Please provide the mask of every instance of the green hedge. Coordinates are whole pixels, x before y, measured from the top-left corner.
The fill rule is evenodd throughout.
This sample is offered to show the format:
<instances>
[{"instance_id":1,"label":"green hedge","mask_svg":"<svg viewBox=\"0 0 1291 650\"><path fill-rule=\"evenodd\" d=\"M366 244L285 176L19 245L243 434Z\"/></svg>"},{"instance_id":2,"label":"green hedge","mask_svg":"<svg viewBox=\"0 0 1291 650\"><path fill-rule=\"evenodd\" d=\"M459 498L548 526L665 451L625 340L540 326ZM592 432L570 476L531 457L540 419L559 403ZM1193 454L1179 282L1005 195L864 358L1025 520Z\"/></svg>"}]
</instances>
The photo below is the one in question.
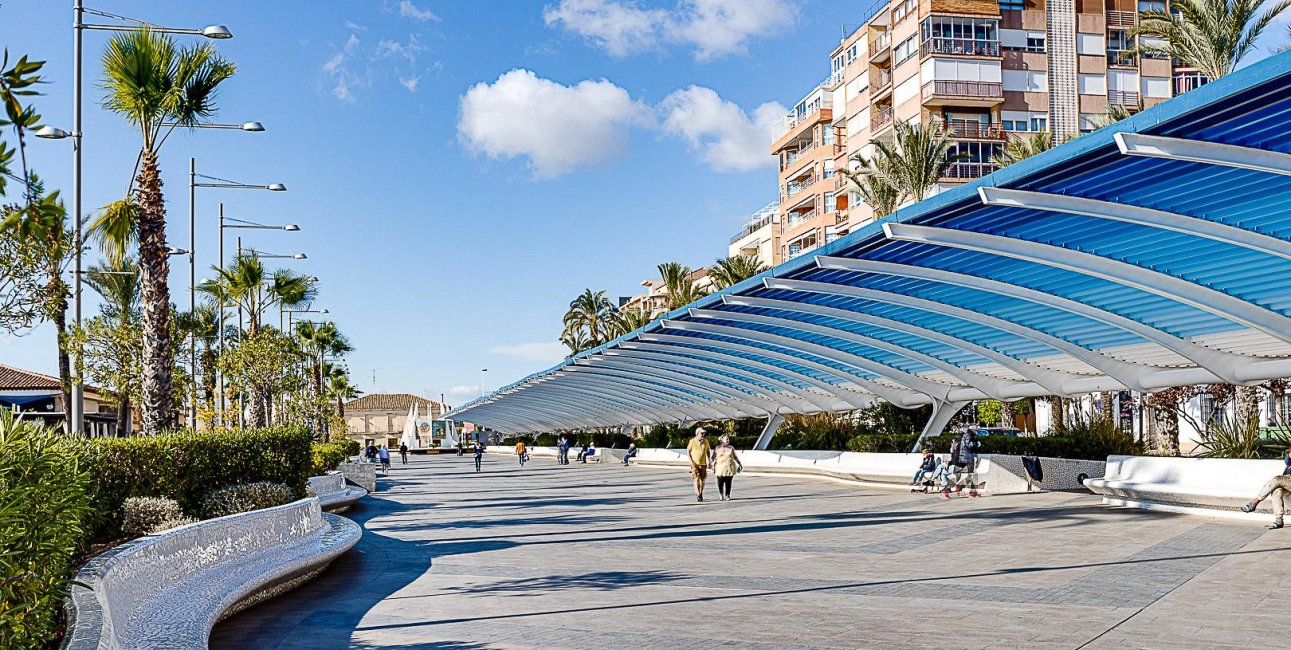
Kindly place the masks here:
<instances>
[{"instance_id":1,"label":"green hedge","mask_svg":"<svg viewBox=\"0 0 1291 650\"><path fill-rule=\"evenodd\" d=\"M83 534L83 525L89 510L88 488L90 475L81 465L78 444L57 431L29 422L17 421L8 409L0 409L0 648L11 649L41 648L49 646L58 634L60 608Z\"/></svg>"},{"instance_id":2,"label":"green hedge","mask_svg":"<svg viewBox=\"0 0 1291 650\"><path fill-rule=\"evenodd\" d=\"M1047 436L1033 437L985 436L978 438L982 444L979 454L1025 455L1086 460L1104 460L1110 455L1143 453L1140 445L1127 434L1099 436ZM917 436L870 436L863 435L853 437L848 444L848 450L860 452L905 453L912 449ZM939 453L949 453L955 434L925 438L923 447Z\"/></svg>"},{"instance_id":3,"label":"green hedge","mask_svg":"<svg viewBox=\"0 0 1291 650\"><path fill-rule=\"evenodd\" d=\"M350 445L339 442L328 442L326 443L312 443L311 448L311 476L319 476L335 469L350 456L358 454L360 450L356 449L350 454ZM357 441L344 441L352 443L357 446Z\"/></svg>"},{"instance_id":4,"label":"green hedge","mask_svg":"<svg viewBox=\"0 0 1291 650\"><path fill-rule=\"evenodd\" d=\"M122 507L126 498L133 496L162 496L176 500L187 515L200 515L203 499L213 490L237 484L270 481L287 485L298 499L303 497L312 468L311 435L307 428L300 426L279 426L261 429L223 432L189 432L121 438L100 438L89 441L86 460L94 479L91 489L93 515L92 539L99 541L114 539L121 534Z\"/></svg>"}]
</instances>

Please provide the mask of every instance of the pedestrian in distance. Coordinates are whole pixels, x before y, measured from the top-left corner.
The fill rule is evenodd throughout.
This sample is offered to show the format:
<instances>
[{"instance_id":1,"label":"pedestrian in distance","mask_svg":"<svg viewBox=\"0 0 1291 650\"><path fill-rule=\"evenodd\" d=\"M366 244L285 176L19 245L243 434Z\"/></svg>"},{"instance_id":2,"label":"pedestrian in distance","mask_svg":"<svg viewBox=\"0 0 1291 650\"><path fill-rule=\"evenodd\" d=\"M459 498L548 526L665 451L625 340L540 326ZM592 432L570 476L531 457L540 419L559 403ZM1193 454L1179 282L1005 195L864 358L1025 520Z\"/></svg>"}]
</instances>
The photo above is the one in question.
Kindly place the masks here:
<instances>
[{"instance_id":1,"label":"pedestrian in distance","mask_svg":"<svg viewBox=\"0 0 1291 650\"><path fill-rule=\"evenodd\" d=\"M625 466L628 466L631 459L635 458L638 452L638 449L635 443L630 443L628 448L622 460L622 464Z\"/></svg>"},{"instance_id":2,"label":"pedestrian in distance","mask_svg":"<svg viewBox=\"0 0 1291 650\"><path fill-rule=\"evenodd\" d=\"M463 443L459 440L456 446L457 450L457 456L460 457L464 455L464 447Z\"/></svg>"},{"instance_id":3,"label":"pedestrian in distance","mask_svg":"<svg viewBox=\"0 0 1291 650\"><path fill-rule=\"evenodd\" d=\"M408 463L408 453L409 449L406 443L401 442L399 449L401 457L402 464L405 465Z\"/></svg>"},{"instance_id":4,"label":"pedestrian in distance","mask_svg":"<svg viewBox=\"0 0 1291 650\"><path fill-rule=\"evenodd\" d=\"M378 455L383 473L388 474L390 467L390 458L389 451L384 443L378 449Z\"/></svg>"},{"instance_id":5,"label":"pedestrian in distance","mask_svg":"<svg viewBox=\"0 0 1291 650\"><path fill-rule=\"evenodd\" d=\"M569 457L570 441L566 438L562 436L559 440L558 445L558 464L567 465L569 464Z\"/></svg>"},{"instance_id":6,"label":"pedestrian in distance","mask_svg":"<svg viewBox=\"0 0 1291 650\"><path fill-rule=\"evenodd\" d=\"M585 441L581 443L579 452L577 458L578 462L585 464L588 455L589 449L589 443Z\"/></svg>"},{"instance_id":7,"label":"pedestrian in distance","mask_svg":"<svg viewBox=\"0 0 1291 650\"><path fill-rule=\"evenodd\" d=\"M368 463L376 463L377 459L377 448L374 443L369 442L369 443L364 452L364 456Z\"/></svg>"},{"instance_id":8,"label":"pedestrian in distance","mask_svg":"<svg viewBox=\"0 0 1291 650\"><path fill-rule=\"evenodd\" d=\"M911 483L911 492L916 492L921 490L925 493L927 493L931 480L926 480L933 476L938 464L935 454L930 450L924 450L920 465L913 477Z\"/></svg>"},{"instance_id":9,"label":"pedestrian in distance","mask_svg":"<svg viewBox=\"0 0 1291 650\"><path fill-rule=\"evenodd\" d=\"M474 446L473 451L475 467L476 473L481 471L483 452L484 454L484 447L478 441Z\"/></svg>"},{"instance_id":10,"label":"pedestrian in distance","mask_svg":"<svg viewBox=\"0 0 1291 650\"><path fill-rule=\"evenodd\" d=\"M526 462L527 462L528 458L526 446L524 440L517 441L515 452L518 458L519 465L523 467Z\"/></svg>"},{"instance_id":11,"label":"pedestrian in distance","mask_svg":"<svg viewBox=\"0 0 1291 650\"><path fill-rule=\"evenodd\" d=\"M964 432L960 438L959 450L960 462L960 474L955 486L955 495L960 494L966 485L969 489L969 497L979 497L979 490L983 484L979 484L977 471L978 454L981 444L976 435L976 426Z\"/></svg>"},{"instance_id":12,"label":"pedestrian in distance","mask_svg":"<svg viewBox=\"0 0 1291 650\"><path fill-rule=\"evenodd\" d=\"M706 431L700 427L696 429L694 437L687 443L687 453L690 465L690 471L694 487L697 502L703 502L703 495L709 460L712 450L710 443L706 439Z\"/></svg>"},{"instance_id":13,"label":"pedestrian in distance","mask_svg":"<svg viewBox=\"0 0 1291 650\"><path fill-rule=\"evenodd\" d=\"M1285 504L1288 497L1291 497L1291 448L1283 452L1284 471L1279 475L1273 477L1265 483L1256 497L1246 504L1242 506L1241 510L1248 513L1253 512L1263 500L1270 497L1274 499L1273 507L1274 519L1267 528L1272 529L1279 529L1284 527Z\"/></svg>"},{"instance_id":14,"label":"pedestrian in distance","mask_svg":"<svg viewBox=\"0 0 1291 650\"><path fill-rule=\"evenodd\" d=\"M731 489L734 476L742 470L742 466L735 449L730 443L729 435L722 435L719 440L719 444L713 451L713 470L716 477L720 500L728 502L731 498Z\"/></svg>"}]
</instances>

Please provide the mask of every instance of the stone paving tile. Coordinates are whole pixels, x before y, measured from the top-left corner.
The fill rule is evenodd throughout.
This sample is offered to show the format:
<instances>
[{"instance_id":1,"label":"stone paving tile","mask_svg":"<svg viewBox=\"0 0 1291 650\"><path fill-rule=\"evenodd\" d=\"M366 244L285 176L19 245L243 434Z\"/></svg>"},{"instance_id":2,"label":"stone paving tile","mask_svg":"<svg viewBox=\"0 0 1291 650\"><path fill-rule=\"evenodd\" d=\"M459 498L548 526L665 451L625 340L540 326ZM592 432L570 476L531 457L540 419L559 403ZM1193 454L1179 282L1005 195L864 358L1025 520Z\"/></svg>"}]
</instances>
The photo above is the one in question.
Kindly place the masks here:
<instances>
[{"instance_id":1,"label":"stone paving tile","mask_svg":"<svg viewBox=\"0 0 1291 650\"><path fill-rule=\"evenodd\" d=\"M212 637L213 648L571 648L756 648L1120 648L1268 646L1285 624L1280 592L1291 563L1291 536L1264 532L1258 524L1105 508L1092 495L1040 494L953 500L774 477L739 477L734 502L693 503L684 474L672 469L532 463L522 470L500 458L486 457L485 473L469 472L470 458L414 457L348 514L367 529L360 544L314 582L217 625Z\"/></svg>"}]
</instances>

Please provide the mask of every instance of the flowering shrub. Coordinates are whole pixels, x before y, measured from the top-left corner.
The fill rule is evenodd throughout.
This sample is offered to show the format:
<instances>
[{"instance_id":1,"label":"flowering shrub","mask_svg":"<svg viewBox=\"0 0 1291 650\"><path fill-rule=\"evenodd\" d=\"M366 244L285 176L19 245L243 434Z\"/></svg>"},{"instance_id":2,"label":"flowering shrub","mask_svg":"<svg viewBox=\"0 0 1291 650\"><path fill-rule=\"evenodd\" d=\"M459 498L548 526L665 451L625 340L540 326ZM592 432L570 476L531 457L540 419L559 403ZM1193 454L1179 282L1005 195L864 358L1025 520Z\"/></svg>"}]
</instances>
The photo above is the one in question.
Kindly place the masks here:
<instances>
[{"instance_id":1,"label":"flowering shrub","mask_svg":"<svg viewBox=\"0 0 1291 650\"><path fill-rule=\"evenodd\" d=\"M295 496L291 488L283 484L266 481L228 486L212 491L204 500L202 511L205 517L214 518L277 506L293 501Z\"/></svg>"},{"instance_id":2,"label":"flowering shrub","mask_svg":"<svg viewBox=\"0 0 1291 650\"><path fill-rule=\"evenodd\" d=\"M122 527L123 531L129 534L145 535L153 534L176 526L170 525L163 528L161 525L183 520L184 515L178 503L172 499L161 497L131 497L126 499L123 505L123 518Z\"/></svg>"},{"instance_id":3,"label":"flowering shrub","mask_svg":"<svg viewBox=\"0 0 1291 650\"><path fill-rule=\"evenodd\" d=\"M314 443L311 447L311 476L319 476L336 469L347 457L358 453L357 449L349 454L349 446L340 442L329 442L325 443Z\"/></svg>"}]
</instances>

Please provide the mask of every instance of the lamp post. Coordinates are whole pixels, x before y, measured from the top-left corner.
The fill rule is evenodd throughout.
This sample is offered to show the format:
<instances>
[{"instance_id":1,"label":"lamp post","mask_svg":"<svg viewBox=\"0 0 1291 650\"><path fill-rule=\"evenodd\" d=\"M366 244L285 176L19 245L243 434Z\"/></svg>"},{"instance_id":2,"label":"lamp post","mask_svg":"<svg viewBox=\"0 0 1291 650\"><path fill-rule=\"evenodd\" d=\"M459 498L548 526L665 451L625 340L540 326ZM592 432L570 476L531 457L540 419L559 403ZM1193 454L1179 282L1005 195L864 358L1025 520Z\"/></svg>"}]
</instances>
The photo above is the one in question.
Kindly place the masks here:
<instances>
[{"instance_id":1,"label":"lamp post","mask_svg":"<svg viewBox=\"0 0 1291 650\"><path fill-rule=\"evenodd\" d=\"M481 399L484 394L484 379L488 369L485 368L480 371L481 375L480 376L479 395Z\"/></svg>"},{"instance_id":2,"label":"lamp post","mask_svg":"<svg viewBox=\"0 0 1291 650\"><path fill-rule=\"evenodd\" d=\"M280 230L290 232L295 232L301 230L297 224L275 225L267 225L225 216L222 202L219 206L219 269L223 276L224 264L224 229L243 229ZM266 189L272 191L285 191L285 186L276 183L267 185L252 185L235 183L221 179L212 179L220 182L200 185L205 186L245 189ZM225 306L224 301L220 299L219 314L219 347L222 352L224 348L224 336L223 319ZM220 408L221 418L226 406L225 392L223 388L223 376L221 373L218 387L220 394Z\"/></svg>"},{"instance_id":3,"label":"lamp post","mask_svg":"<svg viewBox=\"0 0 1291 650\"><path fill-rule=\"evenodd\" d=\"M82 256L84 236L83 227L82 189L83 128L82 111L83 62L83 31L88 30L118 32L152 31L169 34L196 35L217 40L232 38L231 30L221 25L212 25L199 29L173 28L149 24L138 20L85 7L82 0L74 0L73 52L73 130L69 132L49 126L36 131L37 137L52 139L72 138L73 147L72 205L74 250L72 303L74 323L78 326L82 323ZM78 377L73 383L68 432L79 433L83 428L83 386ZM139 24L133 25L119 25L86 23L83 17L87 14ZM79 359L74 358L73 368L79 367ZM75 350L70 353L75 358Z\"/></svg>"}]
</instances>

